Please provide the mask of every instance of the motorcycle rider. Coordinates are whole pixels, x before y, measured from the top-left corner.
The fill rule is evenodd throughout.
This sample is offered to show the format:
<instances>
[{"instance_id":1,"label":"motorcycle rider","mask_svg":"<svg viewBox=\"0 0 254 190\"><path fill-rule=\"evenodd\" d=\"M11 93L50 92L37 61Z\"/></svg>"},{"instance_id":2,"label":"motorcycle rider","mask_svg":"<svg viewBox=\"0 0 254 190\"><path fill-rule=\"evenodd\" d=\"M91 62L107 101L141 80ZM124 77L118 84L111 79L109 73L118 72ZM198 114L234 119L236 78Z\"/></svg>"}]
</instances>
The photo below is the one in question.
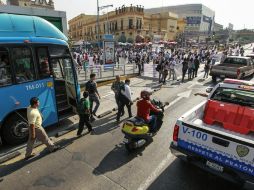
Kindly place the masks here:
<instances>
[{"instance_id":1,"label":"motorcycle rider","mask_svg":"<svg viewBox=\"0 0 254 190\"><path fill-rule=\"evenodd\" d=\"M151 115L150 117L150 111L152 111L159 114L160 110L153 106L153 105L150 101L150 99L151 93L145 90L141 92L141 97L142 99L137 102L137 117L138 117L142 119L148 124L149 124L151 131L156 131L156 127L158 126L156 124L157 120L157 116L155 115Z\"/></svg>"}]
</instances>

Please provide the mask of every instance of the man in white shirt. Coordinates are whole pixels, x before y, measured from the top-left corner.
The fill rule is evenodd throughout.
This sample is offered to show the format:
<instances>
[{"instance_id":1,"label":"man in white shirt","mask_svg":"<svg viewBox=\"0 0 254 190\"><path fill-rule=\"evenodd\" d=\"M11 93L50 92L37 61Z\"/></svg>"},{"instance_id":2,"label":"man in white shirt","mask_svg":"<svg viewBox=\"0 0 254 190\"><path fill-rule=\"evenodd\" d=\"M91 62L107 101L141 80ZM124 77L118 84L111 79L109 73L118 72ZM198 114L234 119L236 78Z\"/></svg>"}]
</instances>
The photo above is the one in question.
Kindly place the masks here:
<instances>
[{"instance_id":1,"label":"man in white shirt","mask_svg":"<svg viewBox=\"0 0 254 190\"><path fill-rule=\"evenodd\" d=\"M169 71L169 79L167 80L170 80L171 79L171 75L173 80L176 80L176 75L175 71L176 61L175 59L172 59L169 66L170 70Z\"/></svg>"},{"instance_id":2,"label":"man in white shirt","mask_svg":"<svg viewBox=\"0 0 254 190\"><path fill-rule=\"evenodd\" d=\"M130 86L130 81L131 80L127 79L126 78L124 87L125 88L121 89L121 92L119 98L119 107L117 115L117 122L121 121L120 120L121 113L124 113L124 107L126 106L128 110L129 118L131 118L132 117L131 106L133 103L131 95L131 90L129 84Z\"/></svg>"}]
</instances>

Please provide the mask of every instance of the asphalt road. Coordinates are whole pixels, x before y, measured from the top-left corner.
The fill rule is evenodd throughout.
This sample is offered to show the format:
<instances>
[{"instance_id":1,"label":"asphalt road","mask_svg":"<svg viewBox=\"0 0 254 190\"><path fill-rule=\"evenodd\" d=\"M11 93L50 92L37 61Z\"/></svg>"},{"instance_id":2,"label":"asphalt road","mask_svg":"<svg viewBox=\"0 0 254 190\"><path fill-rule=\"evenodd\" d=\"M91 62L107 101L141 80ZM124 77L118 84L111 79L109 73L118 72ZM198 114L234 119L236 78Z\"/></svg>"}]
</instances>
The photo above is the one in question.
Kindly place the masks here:
<instances>
[{"instance_id":1,"label":"asphalt road","mask_svg":"<svg viewBox=\"0 0 254 190\"><path fill-rule=\"evenodd\" d=\"M8 165L0 165L0 190L29 190L33 189L40 190L50 190L54 189L69 190L81 190L86 189L91 190L100 190L129 189L127 190L158 189L190 190L239 189L235 185L206 173L196 168L182 162L174 157L169 150L169 145L172 139L172 135L174 124L178 117L197 104L201 102L204 98L192 95L197 92L204 92L206 87L211 85L210 79L204 81L201 79L196 79L183 84L177 83L165 86L153 95L163 101L171 102L171 106L166 110L164 123L162 128L154 138L154 141L144 149L134 154L128 154L124 147L122 142L124 137L119 126L115 122L115 115L112 114L98 121L93 135L86 135L78 139L75 137L76 131L69 134L64 139L62 144L63 148L55 153L49 154L45 151L32 160L26 162L22 160ZM133 105L133 113L136 114L136 107Z\"/></svg>"}]
</instances>

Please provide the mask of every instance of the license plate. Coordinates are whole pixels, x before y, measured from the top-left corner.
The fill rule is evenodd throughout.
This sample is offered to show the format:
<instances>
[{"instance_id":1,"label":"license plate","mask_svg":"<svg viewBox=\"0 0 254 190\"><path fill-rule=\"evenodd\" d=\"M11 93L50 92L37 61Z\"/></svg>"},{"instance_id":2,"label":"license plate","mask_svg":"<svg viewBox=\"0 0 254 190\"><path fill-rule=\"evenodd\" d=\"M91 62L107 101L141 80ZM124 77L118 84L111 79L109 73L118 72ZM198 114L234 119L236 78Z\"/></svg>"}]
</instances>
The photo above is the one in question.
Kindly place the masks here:
<instances>
[{"instance_id":1,"label":"license plate","mask_svg":"<svg viewBox=\"0 0 254 190\"><path fill-rule=\"evenodd\" d=\"M220 78L225 78L227 76L223 75L220 75Z\"/></svg>"},{"instance_id":2,"label":"license plate","mask_svg":"<svg viewBox=\"0 0 254 190\"><path fill-rule=\"evenodd\" d=\"M216 171L223 172L224 169L225 168L215 163L208 161L207 160L206 164L208 167Z\"/></svg>"},{"instance_id":3,"label":"license plate","mask_svg":"<svg viewBox=\"0 0 254 190\"><path fill-rule=\"evenodd\" d=\"M126 138L124 138L123 141L124 143L128 143L130 141Z\"/></svg>"}]
</instances>

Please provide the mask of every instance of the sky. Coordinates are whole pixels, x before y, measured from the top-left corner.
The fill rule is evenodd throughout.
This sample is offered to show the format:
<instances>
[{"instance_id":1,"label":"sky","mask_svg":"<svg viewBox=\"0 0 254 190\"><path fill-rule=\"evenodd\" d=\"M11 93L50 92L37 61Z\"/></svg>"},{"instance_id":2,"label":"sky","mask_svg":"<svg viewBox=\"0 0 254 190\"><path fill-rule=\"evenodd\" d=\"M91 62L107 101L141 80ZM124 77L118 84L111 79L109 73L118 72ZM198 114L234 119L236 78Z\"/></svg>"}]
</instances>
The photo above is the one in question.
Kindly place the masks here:
<instances>
[{"instance_id":1,"label":"sky","mask_svg":"<svg viewBox=\"0 0 254 190\"><path fill-rule=\"evenodd\" d=\"M254 10L254 0L239 0L241 1L235 0L137 0L99 0L100 6L105 5L113 4L114 8L108 10L113 10L117 7L124 5L129 6L130 4L137 5L137 4L142 5L146 8L160 7L165 6L182 4L201 3L205 5L215 11L216 16L215 17L216 22L220 24L224 25L224 27L228 26L228 22L234 24L234 29L241 29L245 28L254 29L254 23L252 17ZM96 14L96 0L54 0L55 4L55 10L67 11L67 19L69 20L74 17L81 13L90 14Z\"/></svg>"}]
</instances>

